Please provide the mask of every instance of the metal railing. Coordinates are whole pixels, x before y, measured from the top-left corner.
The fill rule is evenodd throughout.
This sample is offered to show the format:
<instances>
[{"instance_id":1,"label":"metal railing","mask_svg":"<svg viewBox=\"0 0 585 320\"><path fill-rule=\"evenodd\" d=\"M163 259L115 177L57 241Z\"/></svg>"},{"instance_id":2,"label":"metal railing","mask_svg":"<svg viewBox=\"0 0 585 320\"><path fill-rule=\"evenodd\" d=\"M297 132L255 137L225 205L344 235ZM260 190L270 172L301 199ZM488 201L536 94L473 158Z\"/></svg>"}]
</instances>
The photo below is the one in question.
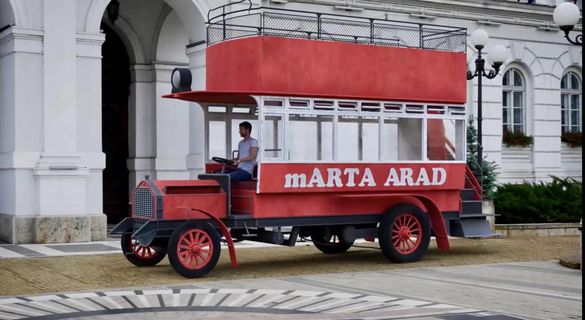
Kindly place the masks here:
<instances>
[{"instance_id":1,"label":"metal railing","mask_svg":"<svg viewBox=\"0 0 585 320\"><path fill-rule=\"evenodd\" d=\"M480 188L480 195L482 199L483 199L485 195L485 190L484 192L485 187L483 179L484 176L483 167L482 163L479 163L476 157L471 157L472 162L476 167L478 171L479 172L474 172L472 169L471 171L474 175L475 176ZM477 147L480 148L484 148L478 143L477 142ZM483 163L483 158L482 161Z\"/></svg>"},{"instance_id":2,"label":"metal railing","mask_svg":"<svg viewBox=\"0 0 585 320\"><path fill-rule=\"evenodd\" d=\"M262 35L290 38L297 38L347 42L365 44L427 49L461 52L465 52L466 46L467 33L465 28L406 22L342 15L278 8L249 6L245 9L226 11L227 6L240 4L247 1L243 0L213 9L208 12L207 31L207 46L229 40Z\"/></svg>"}]
</instances>

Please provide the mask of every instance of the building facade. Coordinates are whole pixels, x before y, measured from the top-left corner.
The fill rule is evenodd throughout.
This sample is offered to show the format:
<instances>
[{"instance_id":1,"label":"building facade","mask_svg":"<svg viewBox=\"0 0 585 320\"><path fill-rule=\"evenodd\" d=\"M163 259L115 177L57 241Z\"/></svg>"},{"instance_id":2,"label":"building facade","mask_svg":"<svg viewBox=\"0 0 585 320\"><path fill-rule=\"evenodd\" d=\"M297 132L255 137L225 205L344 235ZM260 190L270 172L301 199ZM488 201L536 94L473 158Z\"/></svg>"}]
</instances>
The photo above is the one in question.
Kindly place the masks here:
<instances>
[{"instance_id":1,"label":"building facade","mask_svg":"<svg viewBox=\"0 0 585 320\"><path fill-rule=\"evenodd\" d=\"M170 92L170 74L174 67L189 67L193 74L193 89L204 89L205 83L206 18L209 10L228 1L204 0L119 0L108 7L111 0L0 0L0 240L15 243L86 241L105 239L107 222L115 223L127 214L130 190L145 176L158 179L190 179L203 171L205 143L203 112L196 106L160 97ZM563 132L582 132L582 48L568 43L553 22L552 13L557 1L544 0L531 4L514 1L460 0L367 1L353 0L252 0L253 6L269 6L393 20L465 27L469 34L480 27L491 35L486 51L496 44L507 46L509 56L498 76L483 83L483 141L485 154L499 165L499 182L537 181L550 179L551 175L581 179L581 147L572 147L560 140ZM507 146L502 140L505 129L533 136L533 143L528 147ZM468 105L473 115L477 113L477 79L468 85ZM469 66L472 70L475 50L468 41Z\"/></svg>"}]
</instances>

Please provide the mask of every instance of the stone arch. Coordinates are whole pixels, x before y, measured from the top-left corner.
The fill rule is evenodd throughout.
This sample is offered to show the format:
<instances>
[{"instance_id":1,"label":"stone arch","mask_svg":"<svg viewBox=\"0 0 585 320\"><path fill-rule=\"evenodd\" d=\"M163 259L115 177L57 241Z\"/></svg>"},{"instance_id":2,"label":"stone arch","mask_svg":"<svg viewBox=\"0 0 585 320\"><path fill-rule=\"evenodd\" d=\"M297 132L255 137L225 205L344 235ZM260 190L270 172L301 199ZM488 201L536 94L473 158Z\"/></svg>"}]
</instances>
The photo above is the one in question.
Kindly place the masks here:
<instances>
[{"instance_id":1,"label":"stone arch","mask_svg":"<svg viewBox=\"0 0 585 320\"><path fill-rule=\"evenodd\" d=\"M85 32L92 33L96 33L100 32L100 26L105 10L111 0L93 0L90 5L86 18L85 28Z\"/></svg>"},{"instance_id":2,"label":"stone arch","mask_svg":"<svg viewBox=\"0 0 585 320\"><path fill-rule=\"evenodd\" d=\"M208 5L201 0L164 0L175 12L185 29L189 37L191 43L207 39L206 38L205 17L208 10Z\"/></svg>"},{"instance_id":3,"label":"stone arch","mask_svg":"<svg viewBox=\"0 0 585 320\"><path fill-rule=\"evenodd\" d=\"M560 81L561 77L566 73L568 68L576 68L581 74L582 70L580 56L580 52L576 50L566 50L557 57L555 62L551 68L550 72Z\"/></svg>"},{"instance_id":4,"label":"stone arch","mask_svg":"<svg viewBox=\"0 0 585 320\"><path fill-rule=\"evenodd\" d=\"M0 28L2 28L8 25L19 25L19 23L17 23L16 15L14 6L11 4L15 1L11 0L0 0Z\"/></svg>"},{"instance_id":5,"label":"stone arch","mask_svg":"<svg viewBox=\"0 0 585 320\"><path fill-rule=\"evenodd\" d=\"M0 28L5 26L11 24L21 27L38 28L42 28L42 10L39 10L40 3L18 0L0 0Z\"/></svg>"},{"instance_id":6,"label":"stone arch","mask_svg":"<svg viewBox=\"0 0 585 320\"><path fill-rule=\"evenodd\" d=\"M130 57L130 64L142 64L146 63L146 61L142 43L137 33L127 20L122 16L120 15L118 19L114 25L108 20L104 18L102 22L115 31L115 32L122 40Z\"/></svg>"},{"instance_id":7,"label":"stone arch","mask_svg":"<svg viewBox=\"0 0 585 320\"><path fill-rule=\"evenodd\" d=\"M188 59L185 53L185 48L189 41L188 35L185 30L175 11L170 10L162 20L157 37L156 41L154 42L153 49L155 51L152 56L155 57L156 61L162 62L181 63L188 63Z\"/></svg>"},{"instance_id":8,"label":"stone arch","mask_svg":"<svg viewBox=\"0 0 585 320\"><path fill-rule=\"evenodd\" d=\"M202 0L164 0L177 14L177 15L188 34L190 43L206 39L205 38L205 16L208 9L208 4ZM99 27L106 8L110 1L111 0L93 0L87 14L85 26L85 31L89 33L95 33L99 32Z\"/></svg>"}]
</instances>

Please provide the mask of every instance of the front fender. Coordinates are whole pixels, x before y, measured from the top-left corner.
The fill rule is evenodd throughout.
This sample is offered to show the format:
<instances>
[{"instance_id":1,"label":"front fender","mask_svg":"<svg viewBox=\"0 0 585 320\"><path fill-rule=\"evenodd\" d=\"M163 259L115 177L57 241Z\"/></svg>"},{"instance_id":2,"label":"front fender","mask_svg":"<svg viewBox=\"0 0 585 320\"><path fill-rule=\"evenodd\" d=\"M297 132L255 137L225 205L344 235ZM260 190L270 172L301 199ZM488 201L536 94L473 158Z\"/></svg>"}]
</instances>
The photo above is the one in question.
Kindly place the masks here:
<instances>
[{"instance_id":1,"label":"front fender","mask_svg":"<svg viewBox=\"0 0 585 320\"><path fill-rule=\"evenodd\" d=\"M134 219L130 217L126 217L117 225L110 231L110 235L121 234L125 232L133 227L133 221Z\"/></svg>"}]
</instances>

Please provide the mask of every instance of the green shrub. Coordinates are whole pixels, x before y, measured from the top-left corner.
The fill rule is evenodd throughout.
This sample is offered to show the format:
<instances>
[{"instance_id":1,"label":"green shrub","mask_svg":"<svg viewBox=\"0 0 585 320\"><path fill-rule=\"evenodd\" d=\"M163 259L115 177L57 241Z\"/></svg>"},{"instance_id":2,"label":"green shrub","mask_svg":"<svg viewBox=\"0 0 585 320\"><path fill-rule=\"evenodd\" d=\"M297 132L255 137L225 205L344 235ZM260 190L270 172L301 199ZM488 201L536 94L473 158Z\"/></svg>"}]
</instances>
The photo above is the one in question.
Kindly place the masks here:
<instances>
[{"instance_id":1,"label":"green shrub","mask_svg":"<svg viewBox=\"0 0 585 320\"><path fill-rule=\"evenodd\" d=\"M566 143L571 147L582 147L582 133L580 132L563 132L561 136L561 141Z\"/></svg>"},{"instance_id":2,"label":"green shrub","mask_svg":"<svg viewBox=\"0 0 585 320\"><path fill-rule=\"evenodd\" d=\"M542 223L579 222L582 217L582 183L570 178L564 178L552 177L552 182L546 183L542 182L538 183L504 184L498 187L494 197L495 213L501 215L496 217L496 223Z\"/></svg>"},{"instance_id":3,"label":"green shrub","mask_svg":"<svg viewBox=\"0 0 585 320\"><path fill-rule=\"evenodd\" d=\"M520 131L516 131L506 130L503 135L503 143L507 145L508 146L520 146L524 147L529 146L533 144L533 137L531 136L526 135L524 132Z\"/></svg>"}]
</instances>

